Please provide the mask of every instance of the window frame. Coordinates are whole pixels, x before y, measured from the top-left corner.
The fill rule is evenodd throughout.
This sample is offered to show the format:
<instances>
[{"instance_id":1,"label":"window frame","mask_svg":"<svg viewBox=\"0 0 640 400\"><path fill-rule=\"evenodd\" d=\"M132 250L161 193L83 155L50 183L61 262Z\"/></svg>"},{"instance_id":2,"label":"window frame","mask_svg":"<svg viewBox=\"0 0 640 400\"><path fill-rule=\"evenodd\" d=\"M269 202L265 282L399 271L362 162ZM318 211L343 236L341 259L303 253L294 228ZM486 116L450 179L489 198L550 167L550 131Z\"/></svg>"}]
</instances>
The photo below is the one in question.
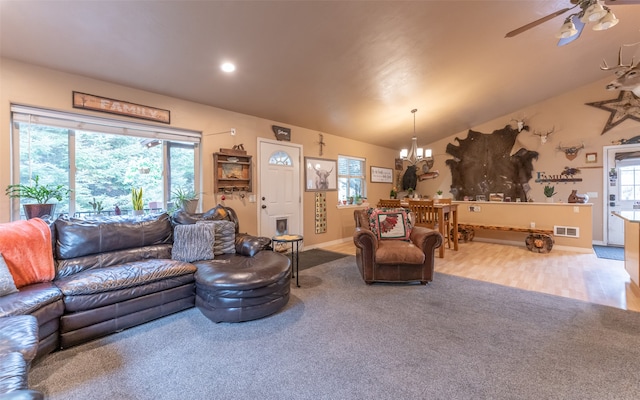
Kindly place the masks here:
<instances>
[{"instance_id":1,"label":"window frame","mask_svg":"<svg viewBox=\"0 0 640 400\"><path fill-rule=\"evenodd\" d=\"M362 199L367 197L367 191L366 162L366 158L354 156L339 154L337 162L338 168L337 174L338 186L338 196L339 200L345 200L351 197L355 198L357 194L350 195L350 191L351 185L349 184L351 179L361 180L361 191L360 195ZM345 159L347 163L347 170L349 165L349 161L353 160L357 161L362 162L361 171L361 175L345 174L340 174L339 164L340 166L341 159ZM339 196L341 196L340 182L341 178L343 179L347 179L347 192L345 198L343 199Z\"/></svg>"},{"instance_id":2,"label":"window frame","mask_svg":"<svg viewBox=\"0 0 640 400\"><path fill-rule=\"evenodd\" d=\"M67 131L68 141L68 155L69 165L67 169L69 186L72 191L69 196L69 215L74 215L76 211L76 201L74 192L76 177L76 130L80 131L119 135L140 138L159 140L163 142L162 158L163 168L162 178L163 206L165 210L171 199L171 176L169 172L170 164L169 156L171 147L193 146L194 158L194 189L197 193L201 193L202 183L202 132L191 130L126 121L113 118L105 118L70 112L59 111L16 104L11 104L10 108L11 128L11 151L12 161L11 184L20 183L20 168L21 164L20 153L21 144L19 123L33 123L43 126L55 127ZM21 204L20 199L11 198L11 220L17 220L21 218L20 212Z\"/></svg>"}]
</instances>

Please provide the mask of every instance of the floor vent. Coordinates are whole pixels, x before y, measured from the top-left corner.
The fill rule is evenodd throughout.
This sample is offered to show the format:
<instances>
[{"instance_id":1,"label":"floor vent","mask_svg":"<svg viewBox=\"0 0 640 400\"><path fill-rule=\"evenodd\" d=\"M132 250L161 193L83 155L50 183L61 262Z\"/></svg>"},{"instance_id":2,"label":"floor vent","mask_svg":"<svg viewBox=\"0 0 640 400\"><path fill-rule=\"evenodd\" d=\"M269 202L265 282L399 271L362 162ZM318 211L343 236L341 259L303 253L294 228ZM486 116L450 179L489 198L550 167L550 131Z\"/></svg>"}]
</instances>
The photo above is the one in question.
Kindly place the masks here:
<instances>
[{"instance_id":1,"label":"floor vent","mask_svg":"<svg viewBox=\"0 0 640 400\"><path fill-rule=\"evenodd\" d=\"M557 236L571 237L578 238L579 236L579 228L577 227L555 226L554 227L554 235Z\"/></svg>"}]
</instances>

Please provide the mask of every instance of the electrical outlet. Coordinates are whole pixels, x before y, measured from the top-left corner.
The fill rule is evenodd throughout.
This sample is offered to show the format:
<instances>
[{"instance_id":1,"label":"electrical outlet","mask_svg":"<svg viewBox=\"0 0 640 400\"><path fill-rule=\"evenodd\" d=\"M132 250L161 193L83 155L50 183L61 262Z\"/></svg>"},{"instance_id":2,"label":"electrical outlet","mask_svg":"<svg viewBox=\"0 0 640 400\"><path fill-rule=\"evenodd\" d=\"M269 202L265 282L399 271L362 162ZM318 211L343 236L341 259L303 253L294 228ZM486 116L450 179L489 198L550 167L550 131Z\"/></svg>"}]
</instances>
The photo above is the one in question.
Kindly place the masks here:
<instances>
[{"instance_id":1,"label":"electrical outlet","mask_svg":"<svg viewBox=\"0 0 640 400\"><path fill-rule=\"evenodd\" d=\"M468 208L469 212L479 212L481 211L481 207L479 206L469 206Z\"/></svg>"},{"instance_id":2,"label":"electrical outlet","mask_svg":"<svg viewBox=\"0 0 640 400\"><path fill-rule=\"evenodd\" d=\"M231 128L230 132L231 136L235 136L236 134L236 130L235 128Z\"/></svg>"},{"instance_id":3,"label":"electrical outlet","mask_svg":"<svg viewBox=\"0 0 640 400\"><path fill-rule=\"evenodd\" d=\"M249 202L251 203L255 203L256 201L256 195L254 194L250 194L249 197Z\"/></svg>"}]
</instances>

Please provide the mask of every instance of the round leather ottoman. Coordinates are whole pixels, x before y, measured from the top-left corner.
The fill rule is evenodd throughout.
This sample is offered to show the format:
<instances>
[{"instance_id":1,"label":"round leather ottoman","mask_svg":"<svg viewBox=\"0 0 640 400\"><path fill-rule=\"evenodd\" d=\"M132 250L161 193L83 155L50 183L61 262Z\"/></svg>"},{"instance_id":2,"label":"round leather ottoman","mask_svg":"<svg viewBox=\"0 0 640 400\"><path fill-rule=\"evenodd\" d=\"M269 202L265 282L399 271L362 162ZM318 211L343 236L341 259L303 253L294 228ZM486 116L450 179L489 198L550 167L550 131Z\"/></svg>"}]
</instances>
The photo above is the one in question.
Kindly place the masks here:
<instances>
[{"instance_id":1,"label":"round leather ottoman","mask_svg":"<svg viewBox=\"0 0 640 400\"><path fill-rule=\"evenodd\" d=\"M195 304L206 317L215 322L239 322L257 319L275 313L288 303L290 292L291 267L289 258L281 254L267 250L263 250L251 257L234 254L221 255L210 261L200 261L194 263L198 269L195 275L196 287L196 297Z\"/></svg>"}]
</instances>

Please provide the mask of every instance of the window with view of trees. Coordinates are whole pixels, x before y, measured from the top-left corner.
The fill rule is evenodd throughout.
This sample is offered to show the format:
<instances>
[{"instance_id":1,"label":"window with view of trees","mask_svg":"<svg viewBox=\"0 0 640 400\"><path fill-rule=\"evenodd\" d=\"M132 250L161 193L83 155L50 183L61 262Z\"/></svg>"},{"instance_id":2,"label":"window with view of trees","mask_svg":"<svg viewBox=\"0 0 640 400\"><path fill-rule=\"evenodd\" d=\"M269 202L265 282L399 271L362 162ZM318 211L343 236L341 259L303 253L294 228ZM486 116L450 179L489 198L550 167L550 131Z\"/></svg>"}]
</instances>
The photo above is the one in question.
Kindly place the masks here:
<instances>
[{"instance_id":1,"label":"window with view of trees","mask_svg":"<svg viewBox=\"0 0 640 400\"><path fill-rule=\"evenodd\" d=\"M625 201L635 201L640 200L640 166L635 165L631 166L626 166L620 167L620 200Z\"/></svg>"},{"instance_id":2,"label":"window with view of trees","mask_svg":"<svg viewBox=\"0 0 640 400\"><path fill-rule=\"evenodd\" d=\"M365 169L365 160L366 159L346 156L338 156L338 195L340 200L345 200L351 197L358 197L356 196L366 197L365 177L364 173Z\"/></svg>"},{"instance_id":3,"label":"window with view of trees","mask_svg":"<svg viewBox=\"0 0 640 400\"><path fill-rule=\"evenodd\" d=\"M164 129L160 134L154 125L124 124L118 120L113 120L92 118L85 122L78 114L50 115L31 114L13 111L13 145L18 147L19 160L13 161L21 184L30 184L35 176L39 177L40 184L49 185L63 184L72 190L68 199L58 205L55 212L79 216L90 214L114 214L117 207L124 215L132 209L131 188L142 188L145 209L149 211L172 210L172 192L178 188L198 193L199 135L186 130L190 135L182 137L179 130ZM34 202L27 199L20 199L20 204ZM14 212L20 211L20 218L25 218L20 206Z\"/></svg>"}]
</instances>

